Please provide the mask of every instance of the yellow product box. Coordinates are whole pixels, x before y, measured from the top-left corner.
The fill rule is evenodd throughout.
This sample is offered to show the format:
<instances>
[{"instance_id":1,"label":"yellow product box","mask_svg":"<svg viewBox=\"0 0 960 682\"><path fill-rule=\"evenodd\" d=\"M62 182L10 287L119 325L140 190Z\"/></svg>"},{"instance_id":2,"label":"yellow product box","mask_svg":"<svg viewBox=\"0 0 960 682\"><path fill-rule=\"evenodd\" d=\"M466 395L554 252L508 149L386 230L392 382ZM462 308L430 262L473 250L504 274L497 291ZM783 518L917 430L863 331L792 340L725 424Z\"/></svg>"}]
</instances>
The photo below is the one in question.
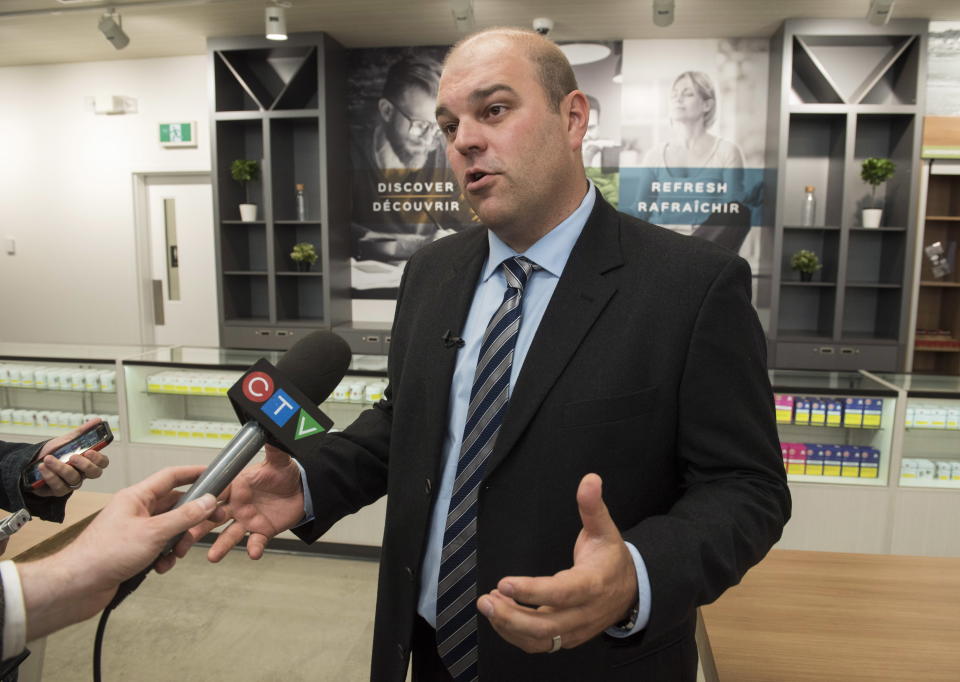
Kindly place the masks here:
<instances>
[{"instance_id":1,"label":"yellow product box","mask_svg":"<svg viewBox=\"0 0 960 682\"><path fill-rule=\"evenodd\" d=\"M877 398L864 398L863 428L880 428L882 424L883 399Z\"/></svg>"},{"instance_id":2,"label":"yellow product box","mask_svg":"<svg viewBox=\"0 0 960 682\"><path fill-rule=\"evenodd\" d=\"M811 399L810 412L810 426L826 426L826 405L825 400L818 398Z\"/></svg>"},{"instance_id":3,"label":"yellow product box","mask_svg":"<svg viewBox=\"0 0 960 682\"><path fill-rule=\"evenodd\" d=\"M858 428L862 427L863 417L863 410L864 402L863 398L846 398L844 407L843 424L846 428Z\"/></svg>"},{"instance_id":4,"label":"yellow product box","mask_svg":"<svg viewBox=\"0 0 960 682\"><path fill-rule=\"evenodd\" d=\"M805 473L808 475L823 475L824 471L824 449L822 445L812 444L805 444L806 452L806 464Z\"/></svg>"},{"instance_id":5,"label":"yellow product box","mask_svg":"<svg viewBox=\"0 0 960 682\"><path fill-rule=\"evenodd\" d=\"M840 427L843 422L843 402L839 399L825 399L826 407L826 425L832 427Z\"/></svg>"},{"instance_id":6,"label":"yellow product box","mask_svg":"<svg viewBox=\"0 0 960 682\"><path fill-rule=\"evenodd\" d=\"M860 449L856 446L843 446L842 448L838 448L840 452L841 462L841 476L854 478L860 476Z\"/></svg>"},{"instance_id":7,"label":"yellow product box","mask_svg":"<svg viewBox=\"0 0 960 682\"><path fill-rule=\"evenodd\" d=\"M776 420L778 424L792 424L793 420L794 402L795 400L794 396L789 395L775 394L775 401Z\"/></svg>"},{"instance_id":8,"label":"yellow product box","mask_svg":"<svg viewBox=\"0 0 960 682\"><path fill-rule=\"evenodd\" d=\"M839 449L831 445L827 445L823 447L823 462L824 460L823 473L824 476L841 476L842 461L842 457Z\"/></svg>"}]
</instances>

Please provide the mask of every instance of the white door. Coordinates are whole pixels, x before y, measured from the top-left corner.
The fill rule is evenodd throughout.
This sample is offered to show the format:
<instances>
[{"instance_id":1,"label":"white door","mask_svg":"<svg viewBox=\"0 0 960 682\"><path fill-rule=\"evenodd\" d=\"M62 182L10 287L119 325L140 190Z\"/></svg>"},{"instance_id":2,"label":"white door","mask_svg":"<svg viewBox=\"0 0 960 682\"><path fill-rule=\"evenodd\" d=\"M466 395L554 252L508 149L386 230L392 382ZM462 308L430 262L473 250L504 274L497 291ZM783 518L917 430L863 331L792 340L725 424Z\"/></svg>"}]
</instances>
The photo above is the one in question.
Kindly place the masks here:
<instances>
[{"instance_id":1,"label":"white door","mask_svg":"<svg viewBox=\"0 0 960 682\"><path fill-rule=\"evenodd\" d=\"M145 234L141 230L139 243L148 251L140 254L139 262L144 266L149 305L145 306L144 342L165 345L218 346L219 342L215 252L214 243L212 191L209 174L164 174L140 175L143 210L140 214L145 221Z\"/></svg>"}]
</instances>

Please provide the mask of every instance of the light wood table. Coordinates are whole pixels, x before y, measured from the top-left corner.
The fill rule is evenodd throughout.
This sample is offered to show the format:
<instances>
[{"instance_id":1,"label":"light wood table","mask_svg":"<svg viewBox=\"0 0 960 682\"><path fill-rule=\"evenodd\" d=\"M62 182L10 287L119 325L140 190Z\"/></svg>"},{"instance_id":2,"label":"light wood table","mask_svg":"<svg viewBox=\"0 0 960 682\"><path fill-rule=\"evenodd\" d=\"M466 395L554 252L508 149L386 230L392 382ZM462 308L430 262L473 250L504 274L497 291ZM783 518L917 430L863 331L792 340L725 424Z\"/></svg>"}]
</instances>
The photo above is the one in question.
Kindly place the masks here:
<instances>
[{"instance_id":1,"label":"light wood table","mask_svg":"<svg viewBox=\"0 0 960 682\"><path fill-rule=\"evenodd\" d=\"M65 518L63 523L54 523L34 518L10 538L2 559L13 559L19 562L34 560L53 553L73 540L90 522L93 518L107 503L113 495L106 493L86 492L81 490L74 493L67 502L65 509ZM42 678L42 668L46 641L46 637L26 643L32 654L19 667L19 682L39 682Z\"/></svg>"},{"instance_id":2,"label":"light wood table","mask_svg":"<svg viewBox=\"0 0 960 682\"><path fill-rule=\"evenodd\" d=\"M700 609L720 682L885 681L960 681L960 559L784 550L773 550L762 562L748 572L741 584L728 590L715 604Z\"/></svg>"}]
</instances>

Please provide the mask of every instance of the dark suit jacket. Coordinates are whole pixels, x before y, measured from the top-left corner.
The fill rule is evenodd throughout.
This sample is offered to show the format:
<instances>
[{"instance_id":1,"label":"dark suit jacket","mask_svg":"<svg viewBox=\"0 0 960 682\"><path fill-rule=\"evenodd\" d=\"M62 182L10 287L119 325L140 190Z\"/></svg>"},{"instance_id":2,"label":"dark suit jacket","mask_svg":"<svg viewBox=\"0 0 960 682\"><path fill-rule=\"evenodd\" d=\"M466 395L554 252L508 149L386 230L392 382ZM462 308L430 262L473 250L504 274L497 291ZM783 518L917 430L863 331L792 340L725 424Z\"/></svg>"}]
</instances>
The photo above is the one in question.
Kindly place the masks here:
<instances>
[{"instance_id":1,"label":"dark suit jacket","mask_svg":"<svg viewBox=\"0 0 960 682\"><path fill-rule=\"evenodd\" d=\"M550 575L569 566L580 523L575 495L581 476L593 471L603 476L603 496L625 539L636 545L648 569L652 593L650 621L643 633L621 641L602 635L582 646L550 655L528 655L501 639L480 616L480 678L486 680L694 680L696 667L695 608L715 599L767 553L789 516L790 499L780 455L771 391L766 372L764 336L750 302L750 267L733 253L708 242L679 235L618 213L598 197L596 206L572 252L523 365L480 492L478 555L479 591L489 591L506 575ZM436 488L455 352L440 341L445 330L461 330L487 250L486 230L478 227L440 240L418 252L408 263L397 302L386 399L339 435L329 437L316 455L302 458L318 518L297 532L311 542L339 518L388 493L372 662L372 680L404 680L419 587L419 569Z\"/></svg>"}]
</instances>

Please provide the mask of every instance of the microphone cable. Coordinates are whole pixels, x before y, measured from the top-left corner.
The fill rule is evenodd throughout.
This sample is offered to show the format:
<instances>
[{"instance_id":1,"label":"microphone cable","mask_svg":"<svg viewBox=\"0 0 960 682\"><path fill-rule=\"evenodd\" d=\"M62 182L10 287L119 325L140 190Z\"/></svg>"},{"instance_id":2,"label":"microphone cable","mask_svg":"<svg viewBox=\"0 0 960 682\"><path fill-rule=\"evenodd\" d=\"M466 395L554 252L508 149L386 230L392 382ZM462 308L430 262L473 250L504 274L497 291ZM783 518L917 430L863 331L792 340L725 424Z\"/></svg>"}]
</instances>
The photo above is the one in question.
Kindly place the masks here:
<instances>
[{"instance_id":1,"label":"microphone cable","mask_svg":"<svg viewBox=\"0 0 960 682\"><path fill-rule=\"evenodd\" d=\"M93 657L93 676L94 682L102 682L101 671L102 645L107 622L111 613L123 600L137 589L153 568L153 563L139 573L120 584L112 600L104 609L99 620L95 638Z\"/></svg>"}]
</instances>

